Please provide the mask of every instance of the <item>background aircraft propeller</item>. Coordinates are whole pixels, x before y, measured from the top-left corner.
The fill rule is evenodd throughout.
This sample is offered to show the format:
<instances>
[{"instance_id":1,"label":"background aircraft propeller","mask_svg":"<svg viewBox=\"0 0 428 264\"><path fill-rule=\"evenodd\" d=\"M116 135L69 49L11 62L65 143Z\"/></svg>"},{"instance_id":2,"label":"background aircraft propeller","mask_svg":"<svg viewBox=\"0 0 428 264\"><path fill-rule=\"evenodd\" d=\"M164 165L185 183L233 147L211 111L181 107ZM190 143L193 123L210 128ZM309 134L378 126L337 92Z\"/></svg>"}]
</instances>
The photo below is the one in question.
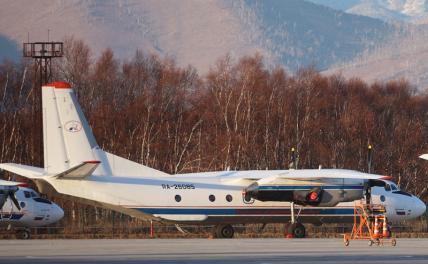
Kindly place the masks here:
<instances>
[{"instance_id":1,"label":"background aircraft propeller","mask_svg":"<svg viewBox=\"0 0 428 264\"><path fill-rule=\"evenodd\" d=\"M4 186L0 187L0 209L2 209L8 197L10 198L18 210L21 210L21 208L17 199L15 195L16 191L18 190L18 186Z\"/></svg>"}]
</instances>

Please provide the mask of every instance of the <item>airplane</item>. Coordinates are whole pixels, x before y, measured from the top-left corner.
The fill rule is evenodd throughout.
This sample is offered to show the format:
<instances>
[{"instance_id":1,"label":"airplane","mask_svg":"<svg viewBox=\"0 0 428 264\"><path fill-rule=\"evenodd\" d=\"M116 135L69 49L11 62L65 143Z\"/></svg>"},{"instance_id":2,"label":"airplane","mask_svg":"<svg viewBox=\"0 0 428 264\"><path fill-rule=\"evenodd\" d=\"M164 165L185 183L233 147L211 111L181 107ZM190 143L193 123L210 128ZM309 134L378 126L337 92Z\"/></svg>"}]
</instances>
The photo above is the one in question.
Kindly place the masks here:
<instances>
[{"instance_id":1,"label":"airplane","mask_svg":"<svg viewBox=\"0 0 428 264\"><path fill-rule=\"evenodd\" d=\"M371 194L369 200L386 206L388 221L392 222L415 218L425 213L426 208L424 203L416 197L398 189L389 176L369 174L351 170L331 169L220 171L172 175L117 156L102 150L98 145L71 86L64 82L53 82L42 87L43 128L44 140L44 168L11 163L0 164L0 168L34 181L42 193L49 192L78 200L94 206L100 206L143 219L177 224L212 225L214 236L218 238L231 238L235 235L233 225L252 223L290 223L288 231L296 237L304 237L306 232L303 223L321 224L326 223L353 222L354 213L354 203L366 199Z\"/></svg>"},{"instance_id":2,"label":"airplane","mask_svg":"<svg viewBox=\"0 0 428 264\"><path fill-rule=\"evenodd\" d=\"M61 207L49 200L40 197L40 195L30 188L25 183L0 180L0 227L5 227L9 230L13 227L16 231L17 237L23 239L30 239L30 232L29 228L49 225L58 221L64 216L64 212Z\"/></svg>"}]
</instances>

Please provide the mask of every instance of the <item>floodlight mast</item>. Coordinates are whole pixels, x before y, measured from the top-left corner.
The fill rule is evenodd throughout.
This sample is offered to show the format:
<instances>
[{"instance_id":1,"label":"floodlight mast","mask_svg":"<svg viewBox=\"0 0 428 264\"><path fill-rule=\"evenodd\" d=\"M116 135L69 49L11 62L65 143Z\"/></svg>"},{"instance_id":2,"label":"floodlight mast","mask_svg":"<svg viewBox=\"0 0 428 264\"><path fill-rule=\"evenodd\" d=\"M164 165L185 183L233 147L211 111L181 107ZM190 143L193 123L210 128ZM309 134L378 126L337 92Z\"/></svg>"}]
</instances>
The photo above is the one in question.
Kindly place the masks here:
<instances>
[{"instance_id":1,"label":"floodlight mast","mask_svg":"<svg viewBox=\"0 0 428 264\"><path fill-rule=\"evenodd\" d=\"M52 82L52 58L58 58L63 57L64 53L63 46L63 42L28 42L23 44L23 58L32 58L34 61L34 83L32 89L32 120L39 120L39 122L34 122L33 130L32 133L34 133L33 140L31 143L31 148L35 165L43 167L43 132L41 92L42 92L41 87L46 84Z\"/></svg>"}]
</instances>

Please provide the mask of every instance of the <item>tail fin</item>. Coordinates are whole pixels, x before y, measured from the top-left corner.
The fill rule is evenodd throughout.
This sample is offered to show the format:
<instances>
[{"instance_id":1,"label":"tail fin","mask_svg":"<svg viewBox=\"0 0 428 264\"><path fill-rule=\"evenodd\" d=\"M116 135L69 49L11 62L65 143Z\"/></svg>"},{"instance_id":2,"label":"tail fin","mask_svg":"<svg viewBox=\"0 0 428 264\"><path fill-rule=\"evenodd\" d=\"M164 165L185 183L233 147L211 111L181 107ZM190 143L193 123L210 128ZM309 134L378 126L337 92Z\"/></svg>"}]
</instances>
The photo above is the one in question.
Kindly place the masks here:
<instances>
[{"instance_id":1,"label":"tail fin","mask_svg":"<svg viewBox=\"0 0 428 264\"><path fill-rule=\"evenodd\" d=\"M48 175L55 175L63 173L73 168L79 168L80 165L88 163L88 161L100 161L99 166L95 166L93 172L98 175L106 175L144 177L169 176L168 174L116 156L112 154L102 151L98 146L88 123L73 91L68 83L60 82L55 82L42 87L44 150L44 166Z\"/></svg>"},{"instance_id":2,"label":"tail fin","mask_svg":"<svg viewBox=\"0 0 428 264\"><path fill-rule=\"evenodd\" d=\"M57 82L46 85L42 89L43 113L44 154L44 166L46 171L50 174L55 174L60 173L80 164L85 161L94 160L94 156L92 151L97 145L87 121L84 116L83 113L69 84L62 82Z\"/></svg>"}]
</instances>

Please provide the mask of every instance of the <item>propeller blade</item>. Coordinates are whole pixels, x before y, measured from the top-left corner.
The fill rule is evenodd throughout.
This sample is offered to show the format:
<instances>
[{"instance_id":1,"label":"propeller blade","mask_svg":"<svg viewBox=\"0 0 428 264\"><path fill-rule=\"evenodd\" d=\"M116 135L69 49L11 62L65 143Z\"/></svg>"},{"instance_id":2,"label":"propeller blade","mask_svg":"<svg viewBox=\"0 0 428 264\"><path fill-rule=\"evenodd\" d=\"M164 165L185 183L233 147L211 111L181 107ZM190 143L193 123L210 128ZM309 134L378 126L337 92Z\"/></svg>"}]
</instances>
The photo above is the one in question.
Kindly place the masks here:
<instances>
[{"instance_id":1,"label":"propeller blade","mask_svg":"<svg viewBox=\"0 0 428 264\"><path fill-rule=\"evenodd\" d=\"M15 196L15 191L11 191L10 193L9 191L9 196L11 200L12 200L14 204L18 209L19 210L21 210L21 208L18 201Z\"/></svg>"},{"instance_id":2,"label":"propeller blade","mask_svg":"<svg viewBox=\"0 0 428 264\"><path fill-rule=\"evenodd\" d=\"M7 193L2 193L2 191L0 191L0 210L2 209L6 201L8 196Z\"/></svg>"}]
</instances>

